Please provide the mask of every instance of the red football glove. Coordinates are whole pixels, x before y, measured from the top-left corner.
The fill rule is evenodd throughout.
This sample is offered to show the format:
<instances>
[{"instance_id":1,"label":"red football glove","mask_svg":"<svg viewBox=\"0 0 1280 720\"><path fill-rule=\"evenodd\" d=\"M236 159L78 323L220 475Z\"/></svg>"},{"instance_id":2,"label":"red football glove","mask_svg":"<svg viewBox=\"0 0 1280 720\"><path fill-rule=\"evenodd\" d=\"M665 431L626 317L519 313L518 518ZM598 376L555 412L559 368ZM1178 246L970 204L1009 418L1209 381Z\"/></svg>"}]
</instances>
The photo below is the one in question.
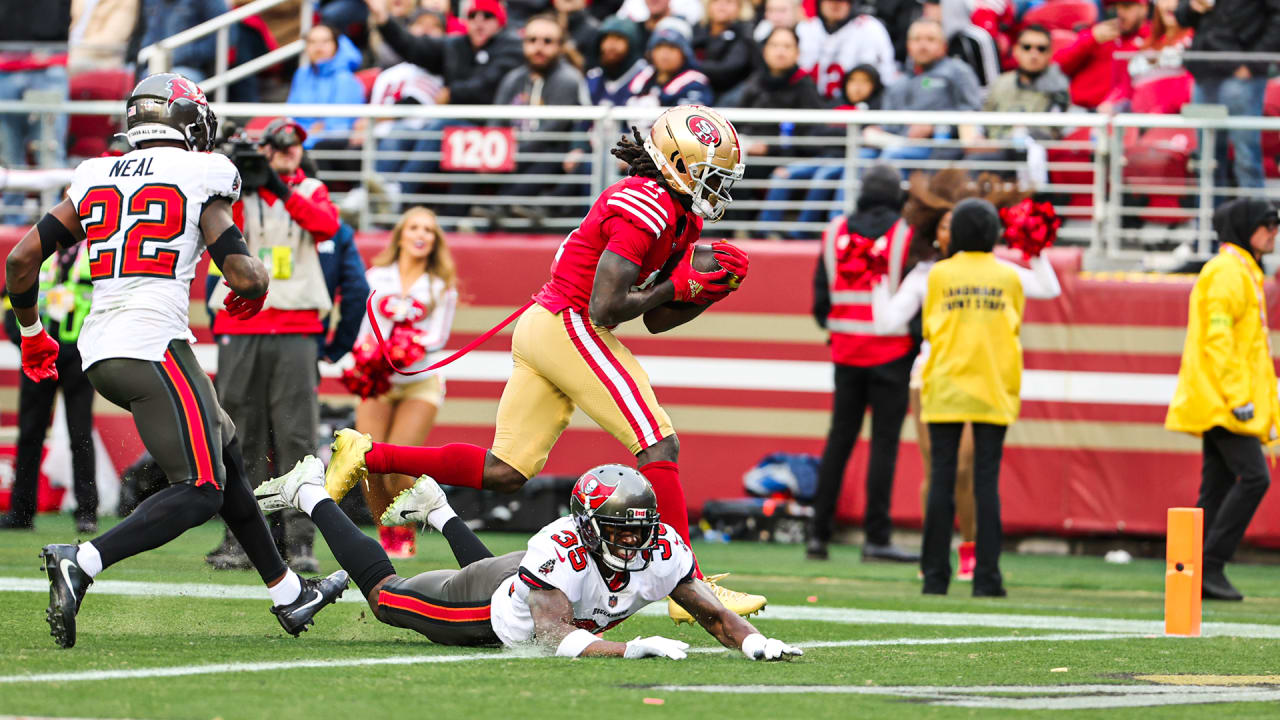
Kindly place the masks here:
<instances>
[{"instance_id":1,"label":"red football glove","mask_svg":"<svg viewBox=\"0 0 1280 720\"><path fill-rule=\"evenodd\" d=\"M745 251L725 241L715 241L711 246L721 267L729 272L729 278L728 286L730 290L736 290L747 275L749 263L749 257Z\"/></svg>"},{"instance_id":2,"label":"red football glove","mask_svg":"<svg viewBox=\"0 0 1280 720\"><path fill-rule=\"evenodd\" d=\"M24 374L35 383L47 379L58 379L56 363L60 345L42 328L38 334L30 336L23 336L21 340L22 369Z\"/></svg>"},{"instance_id":3,"label":"red football glove","mask_svg":"<svg viewBox=\"0 0 1280 720\"><path fill-rule=\"evenodd\" d=\"M671 281L674 287L674 300L681 302L697 302L705 304L722 298L728 292L727 279L730 273L724 269L708 272L700 272L694 268L692 262L696 245L690 244L671 274Z\"/></svg>"},{"instance_id":4,"label":"red football glove","mask_svg":"<svg viewBox=\"0 0 1280 720\"><path fill-rule=\"evenodd\" d=\"M229 292L224 302L226 311L233 317L240 320L246 320L256 315L262 309L268 293L254 299L249 299L238 296L232 288Z\"/></svg>"}]
</instances>

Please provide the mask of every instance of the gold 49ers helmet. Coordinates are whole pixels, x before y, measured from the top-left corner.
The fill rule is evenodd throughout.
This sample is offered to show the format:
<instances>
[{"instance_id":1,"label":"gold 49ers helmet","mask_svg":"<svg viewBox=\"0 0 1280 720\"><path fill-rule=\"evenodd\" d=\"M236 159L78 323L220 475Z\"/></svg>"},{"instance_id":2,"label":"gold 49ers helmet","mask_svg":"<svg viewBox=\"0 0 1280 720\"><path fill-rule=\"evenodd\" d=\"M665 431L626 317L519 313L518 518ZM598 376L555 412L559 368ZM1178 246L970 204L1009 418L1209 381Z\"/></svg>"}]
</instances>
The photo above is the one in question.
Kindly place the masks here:
<instances>
[{"instance_id":1,"label":"gold 49ers helmet","mask_svg":"<svg viewBox=\"0 0 1280 720\"><path fill-rule=\"evenodd\" d=\"M668 109L657 118L643 146L660 170L672 190L690 197L692 210L702 218L714 222L722 217L732 201L730 190L734 182L743 178L746 158L733 125L710 107L686 105Z\"/></svg>"}]
</instances>

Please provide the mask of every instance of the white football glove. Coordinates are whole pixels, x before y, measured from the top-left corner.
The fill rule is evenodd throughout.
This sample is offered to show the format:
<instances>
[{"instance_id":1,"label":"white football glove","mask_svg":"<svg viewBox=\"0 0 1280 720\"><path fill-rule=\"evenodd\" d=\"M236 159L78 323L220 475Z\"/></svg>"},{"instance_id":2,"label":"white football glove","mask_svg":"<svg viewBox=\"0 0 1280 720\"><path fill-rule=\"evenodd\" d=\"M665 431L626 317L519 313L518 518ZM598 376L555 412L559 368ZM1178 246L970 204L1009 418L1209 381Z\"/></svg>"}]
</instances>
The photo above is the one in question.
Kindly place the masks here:
<instances>
[{"instance_id":1,"label":"white football glove","mask_svg":"<svg viewBox=\"0 0 1280 720\"><path fill-rule=\"evenodd\" d=\"M799 648L789 645L780 640L766 637L759 633L754 633L744 638L741 647L742 652L748 659L769 661L782 660L790 660L794 657L803 656L803 651Z\"/></svg>"},{"instance_id":2,"label":"white football glove","mask_svg":"<svg viewBox=\"0 0 1280 720\"><path fill-rule=\"evenodd\" d=\"M653 636L646 638L637 637L633 641L627 642L624 657L628 659L635 659L649 657L666 657L673 660L680 660L685 659L687 655L684 651L689 647L688 643L659 636Z\"/></svg>"}]
</instances>

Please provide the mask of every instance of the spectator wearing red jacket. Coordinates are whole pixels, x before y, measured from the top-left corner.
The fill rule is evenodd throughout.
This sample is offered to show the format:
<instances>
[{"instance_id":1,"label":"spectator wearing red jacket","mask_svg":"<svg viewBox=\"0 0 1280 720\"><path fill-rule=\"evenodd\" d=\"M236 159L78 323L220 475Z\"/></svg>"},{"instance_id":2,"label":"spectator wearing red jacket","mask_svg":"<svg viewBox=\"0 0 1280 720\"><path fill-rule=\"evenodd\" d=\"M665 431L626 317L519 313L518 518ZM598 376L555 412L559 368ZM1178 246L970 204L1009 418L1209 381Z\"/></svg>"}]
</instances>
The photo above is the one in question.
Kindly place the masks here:
<instances>
[{"instance_id":1,"label":"spectator wearing red jacket","mask_svg":"<svg viewBox=\"0 0 1280 720\"><path fill-rule=\"evenodd\" d=\"M1073 104L1094 110L1106 99L1127 61L1114 59L1115 54L1133 52L1142 48L1143 40L1150 32L1147 16L1147 0L1105 0L1104 4L1114 12L1114 16L1081 33L1073 44L1056 52L1053 60L1071 80L1070 95Z\"/></svg>"}]
</instances>

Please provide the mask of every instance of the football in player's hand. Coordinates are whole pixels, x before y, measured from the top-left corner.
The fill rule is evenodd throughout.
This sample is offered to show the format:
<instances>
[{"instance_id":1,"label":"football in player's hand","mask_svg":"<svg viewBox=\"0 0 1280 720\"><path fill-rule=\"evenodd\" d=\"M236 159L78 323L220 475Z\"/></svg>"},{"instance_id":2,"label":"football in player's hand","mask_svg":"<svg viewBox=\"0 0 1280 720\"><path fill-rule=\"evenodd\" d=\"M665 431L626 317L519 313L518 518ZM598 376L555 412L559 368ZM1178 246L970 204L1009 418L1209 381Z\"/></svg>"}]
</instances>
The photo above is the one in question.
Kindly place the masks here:
<instances>
[{"instance_id":1,"label":"football in player's hand","mask_svg":"<svg viewBox=\"0 0 1280 720\"><path fill-rule=\"evenodd\" d=\"M694 269L700 272L712 272L722 269L710 244L700 244L695 246L693 260L692 262Z\"/></svg>"}]
</instances>

